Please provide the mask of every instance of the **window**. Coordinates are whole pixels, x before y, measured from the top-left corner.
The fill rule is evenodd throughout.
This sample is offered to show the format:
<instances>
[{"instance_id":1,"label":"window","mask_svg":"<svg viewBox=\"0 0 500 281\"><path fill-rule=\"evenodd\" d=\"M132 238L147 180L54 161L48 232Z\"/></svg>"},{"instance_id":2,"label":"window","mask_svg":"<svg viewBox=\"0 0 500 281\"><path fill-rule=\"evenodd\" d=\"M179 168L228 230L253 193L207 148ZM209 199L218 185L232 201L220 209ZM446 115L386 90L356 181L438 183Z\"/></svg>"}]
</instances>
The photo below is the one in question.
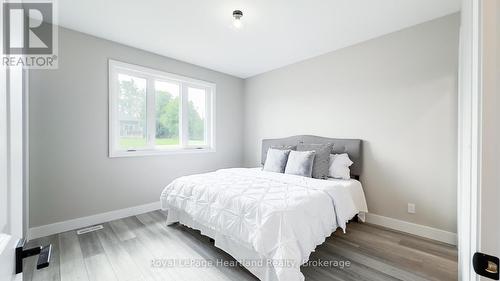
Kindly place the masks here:
<instances>
[{"instance_id":1,"label":"window","mask_svg":"<svg viewBox=\"0 0 500 281\"><path fill-rule=\"evenodd\" d=\"M189 152L215 151L213 118L215 94L215 84L116 61L109 60L109 90L110 108L109 135L110 157L135 156Z\"/></svg>"}]
</instances>

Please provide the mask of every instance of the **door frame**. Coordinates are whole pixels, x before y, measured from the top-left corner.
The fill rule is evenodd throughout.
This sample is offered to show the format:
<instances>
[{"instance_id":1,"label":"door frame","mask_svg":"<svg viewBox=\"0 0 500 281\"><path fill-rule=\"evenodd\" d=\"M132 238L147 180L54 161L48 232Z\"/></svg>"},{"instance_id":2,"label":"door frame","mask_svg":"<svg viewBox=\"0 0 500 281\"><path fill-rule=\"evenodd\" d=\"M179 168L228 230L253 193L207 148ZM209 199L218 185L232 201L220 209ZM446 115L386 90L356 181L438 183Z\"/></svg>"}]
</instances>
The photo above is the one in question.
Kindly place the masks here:
<instances>
[{"instance_id":1,"label":"door frame","mask_svg":"<svg viewBox=\"0 0 500 281\"><path fill-rule=\"evenodd\" d=\"M13 280L22 280L22 273L15 275L15 247L19 238L24 237L25 231L23 225L24 202L24 152L25 148L24 137L24 111L23 106L24 94L23 71L22 67L6 68L0 64L0 74L1 78L0 89L1 107L3 110L0 114L1 130L4 134L5 142L2 146L5 151L5 158L1 160L5 162L5 177L7 189L7 208L8 212L5 225L0 231L2 242L0 246L0 257L2 261L0 264L1 278L13 278ZM3 38L4 27L2 22L0 22L0 37ZM0 47L0 55L4 55L3 42ZM0 14L4 14L3 5L0 5Z\"/></svg>"},{"instance_id":2,"label":"door frame","mask_svg":"<svg viewBox=\"0 0 500 281\"><path fill-rule=\"evenodd\" d=\"M466 281L476 281L480 278L474 271L472 264L472 257L480 248L481 243L480 228L480 210L482 147L482 102L483 98L482 75L482 0L462 0L460 36L459 67L458 120L458 155L457 182L458 260L459 280Z\"/></svg>"},{"instance_id":3,"label":"door frame","mask_svg":"<svg viewBox=\"0 0 500 281\"><path fill-rule=\"evenodd\" d=\"M26 201L24 199L24 151L25 147L24 142L24 130L23 121L24 117L23 106L23 91L24 85L23 81L24 77L22 68L11 68L0 72L6 83L2 83L2 88L6 87L2 91L1 97L5 103L5 110L2 115L0 122L6 122L6 136L6 164L8 195L7 200L8 204L7 208L8 212L6 228L3 230L7 233L2 233L2 242L3 246L0 250L3 265L14 265L15 262L14 249L18 239L25 236L24 219L24 210ZM13 276L13 279L18 281L22 280L22 273ZM2 277L9 272L2 271ZM14 273L14 266L11 271Z\"/></svg>"}]
</instances>

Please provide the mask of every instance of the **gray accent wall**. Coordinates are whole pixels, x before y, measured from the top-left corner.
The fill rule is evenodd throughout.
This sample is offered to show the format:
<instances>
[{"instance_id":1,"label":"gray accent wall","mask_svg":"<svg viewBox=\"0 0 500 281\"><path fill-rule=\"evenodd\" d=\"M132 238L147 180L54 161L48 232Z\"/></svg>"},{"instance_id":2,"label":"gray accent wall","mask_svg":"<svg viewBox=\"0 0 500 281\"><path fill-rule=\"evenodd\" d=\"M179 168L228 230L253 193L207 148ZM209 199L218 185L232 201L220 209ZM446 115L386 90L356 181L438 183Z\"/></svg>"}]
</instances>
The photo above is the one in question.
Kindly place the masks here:
<instances>
[{"instance_id":1,"label":"gray accent wall","mask_svg":"<svg viewBox=\"0 0 500 281\"><path fill-rule=\"evenodd\" d=\"M215 170L220 168L241 166L243 162L242 146L243 104L243 80L207 69L66 29L59 28L59 68L55 70L32 70L29 74L30 91L29 114L29 133L30 157L29 161L30 203L30 226L34 227L158 201L161 190L176 177ZM108 158L108 58L216 83L217 87L216 110L216 139L217 151L213 153L182 154L163 156L116 158Z\"/></svg>"},{"instance_id":2,"label":"gray accent wall","mask_svg":"<svg viewBox=\"0 0 500 281\"><path fill-rule=\"evenodd\" d=\"M261 140L267 138L279 138L293 135L308 134L336 138L358 138L363 140L363 163L361 180L364 186L370 212L384 216L449 231L456 232L457 108L457 91L459 15L454 14L375 39L250 78L245 81L245 112L244 151L245 166L259 166ZM407 214L407 203L416 203L416 214Z\"/></svg>"}]
</instances>

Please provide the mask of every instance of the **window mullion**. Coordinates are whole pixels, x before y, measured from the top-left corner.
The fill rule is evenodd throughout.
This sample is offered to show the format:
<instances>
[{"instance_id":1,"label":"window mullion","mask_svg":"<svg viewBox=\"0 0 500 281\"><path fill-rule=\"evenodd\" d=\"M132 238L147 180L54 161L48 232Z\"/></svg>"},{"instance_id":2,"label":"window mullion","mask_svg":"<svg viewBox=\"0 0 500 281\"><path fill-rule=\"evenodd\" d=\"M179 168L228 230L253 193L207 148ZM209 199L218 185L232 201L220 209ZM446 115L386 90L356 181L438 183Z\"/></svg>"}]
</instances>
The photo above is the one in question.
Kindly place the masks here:
<instances>
[{"instance_id":1,"label":"window mullion","mask_svg":"<svg viewBox=\"0 0 500 281\"><path fill-rule=\"evenodd\" d=\"M188 125L189 127L188 116L188 87L183 83L181 83L181 89L180 116L180 121L179 128L180 132L181 146L183 147L187 147L188 143L189 134Z\"/></svg>"},{"instance_id":2,"label":"window mullion","mask_svg":"<svg viewBox=\"0 0 500 281\"><path fill-rule=\"evenodd\" d=\"M155 145L156 131L156 105L155 96L154 79L149 77L147 80L147 106L146 110L147 114L147 146L149 149L153 149Z\"/></svg>"},{"instance_id":3,"label":"window mullion","mask_svg":"<svg viewBox=\"0 0 500 281\"><path fill-rule=\"evenodd\" d=\"M208 147L210 147L212 142L212 124L211 126L212 118L212 93L210 88L206 88L205 91L205 113L206 111L205 118L205 129L204 127L205 142Z\"/></svg>"}]
</instances>

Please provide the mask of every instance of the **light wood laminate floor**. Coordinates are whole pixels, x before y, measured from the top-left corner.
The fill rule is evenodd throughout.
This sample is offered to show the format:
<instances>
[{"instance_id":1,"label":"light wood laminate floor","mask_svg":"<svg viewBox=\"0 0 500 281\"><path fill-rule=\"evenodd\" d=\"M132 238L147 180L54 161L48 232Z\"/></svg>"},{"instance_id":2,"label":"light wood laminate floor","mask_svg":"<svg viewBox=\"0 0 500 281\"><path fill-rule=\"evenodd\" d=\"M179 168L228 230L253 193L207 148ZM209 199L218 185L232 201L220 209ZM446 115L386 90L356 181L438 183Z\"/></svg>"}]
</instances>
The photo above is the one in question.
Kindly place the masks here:
<instances>
[{"instance_id":1,"label":"light wood laminate floor","mask_svg":"<svg viewBox=\"0 0 500 281\"><path fill-rule=\"evenodd\" d=\"M152 265L152 261L171 262L176 259L197 261L204 260L233 262L234 259L211 244L208 238L195 231L180 225L166 226L164 213L156 211L103 224L104 229L80 235L73 231L58 234L30 241L28 246L51 243L54 247L50 267L36 271L36 257L27 258L24 263L24 280L61 281L73 280L84 281L102 280L107 281L165 281L170 280L181 281L258 280L241 266L191 267L160 267ZM455 247L367 224L357 223L349 223L346 235L338 231L326 240L311 256L312 261L350 261L350 267L330 266L323 267L311 266L301 268L307 280L354 280L358 281L407 280L415 281L424 280L457 280L457 252Z\"/></svg>"}]
</instances>

